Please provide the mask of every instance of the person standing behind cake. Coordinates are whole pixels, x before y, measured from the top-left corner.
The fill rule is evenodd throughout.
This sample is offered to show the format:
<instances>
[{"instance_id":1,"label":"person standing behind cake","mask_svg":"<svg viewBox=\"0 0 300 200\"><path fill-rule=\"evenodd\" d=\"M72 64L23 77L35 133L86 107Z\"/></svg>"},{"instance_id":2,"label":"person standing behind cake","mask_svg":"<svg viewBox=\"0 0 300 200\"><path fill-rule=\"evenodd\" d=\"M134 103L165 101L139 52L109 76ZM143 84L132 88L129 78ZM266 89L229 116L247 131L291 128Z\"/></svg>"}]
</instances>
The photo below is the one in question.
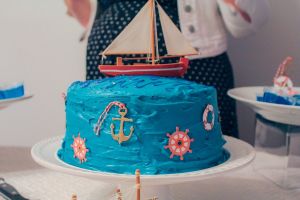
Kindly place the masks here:
<instances>
[{"instance_id":1,"label":"person standing behind cake","mask_svg":"<svg viewBox=\"0 0 300 200\"><path fill-rule=\"evenodd\" d=\"M227 91L234 87L234 83L232 67L227 54L227 41L226 28L234 37L239 38L255 33L258 29L264 25L268 18L269 12L269 5L267 0L156 0L171 18L175 24L179 27L186 38L200 53L196 56L190 57L190 66L187 72L184 76L185 79L206 85L213 86L217 89L220 112L222 123L222 130L224 134L238 137L236 110L235 102L226 95ZM101 62L101 58L99 55L117 36L135 16L148 0L97 0L97 6L96 13L93 23L91 18L92 8L91 0L65 0L68 10L68 14L78 20L81 25L88 29L90 23L93 25L88 38L86 76L86 80L103 78L105 76L99 72L98 66ZM158 42L164 47L162 31L158 28ZM116 61L114 57L109 57L103 61L107 64L112 64ZM166 49L159 49L160 55L165 55Z\"/></svg>"}]
</instances>

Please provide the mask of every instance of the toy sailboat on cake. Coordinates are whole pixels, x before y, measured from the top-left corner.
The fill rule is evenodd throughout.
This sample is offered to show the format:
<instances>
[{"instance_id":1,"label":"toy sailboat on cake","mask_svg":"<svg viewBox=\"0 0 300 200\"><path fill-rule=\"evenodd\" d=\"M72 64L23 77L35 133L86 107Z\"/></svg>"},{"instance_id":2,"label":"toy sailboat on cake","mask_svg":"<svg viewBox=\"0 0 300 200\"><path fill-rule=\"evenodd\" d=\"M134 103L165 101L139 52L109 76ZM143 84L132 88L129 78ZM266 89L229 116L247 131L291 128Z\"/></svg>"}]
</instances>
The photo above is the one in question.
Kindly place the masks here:
<instances>
[{"instance_id":1,"label":"toy sailboat on cake","mask_svg":"<svg viewBox=\"0 0 300 200\"><path fill-rule=\"evenodd\" d=\"M116 65L108 65L104 64L99 65L100 72L108 76L127 75L146 75L169 76L182 76L188 68L189 60L185 56L197 55L198 53L189 43L185 38L160 5L154 0L149 0L135 17L106 49L101 54L103 59L111 55L148 55L145 57L140 57L128 58L116 57ZM158 36L157 38L156 6L158 10L167 53L167 55L161 56L159 55ZM178 62L164 64L160 63L161 60L167 58L178 58ZM144 63L124 64L124 62L129 60L144 60Z\"/></svg>"}]
</instances>

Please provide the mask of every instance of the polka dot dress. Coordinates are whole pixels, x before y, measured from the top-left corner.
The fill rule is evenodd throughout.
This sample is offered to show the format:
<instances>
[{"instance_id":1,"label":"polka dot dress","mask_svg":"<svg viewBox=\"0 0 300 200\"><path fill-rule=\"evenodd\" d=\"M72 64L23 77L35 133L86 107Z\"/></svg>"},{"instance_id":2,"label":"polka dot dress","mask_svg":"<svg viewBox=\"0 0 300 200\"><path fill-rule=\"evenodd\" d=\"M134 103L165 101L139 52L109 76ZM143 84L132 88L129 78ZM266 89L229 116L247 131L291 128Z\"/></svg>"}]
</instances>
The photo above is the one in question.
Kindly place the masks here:
<instances>
[{"instance_id":1,"label":"polka dot dress","mask_svg":"<svg viewBox=\"0 0 300 200\"><path fill-rule=\"evenodd\" d=\"M221 120L222 130L224 134L233 136L238 137L238 133L237 122L235 101L227 95L227 91L232 88L234 85L232 68L228 57L226 53L224 53L215 57L200 59L190 60L190 68L184 76L185 79L196 82L202 84L215 87L217 89L218 97L218 103L220 112Z\"/></svg>"},{"instance_id":2,"label":"polka dot dress","mask_svg":"<svg viewBox=\"0 0 300 200\"><path fill-rule=\"evenodd\" d=\"M117 36L136 15L148 0L98 0L98 7L97 12L91 33L88 40L87 55L87 71L86 76L87 80L103 78L105 76L99 72L98 67L102 62L105 64L115 64L116 56L110 56L102 60L100 54ZM227 90L233 87L233 75L231 65L226 53L222 54L222 55L210 58L191 60L189 69L184 76L185 79L207 85L214 86L218 92L218 99L222 124L222 130L224 134L236 136L237 138L237 124L235 108L235 103L226 94ZM157 0L175 24L179 27L179 18L177 8L177 0ZM166 50L159 19L157 25L158 35L159 51L160 55L166 55ZM168 63L178 61L175 59L165 59L160 62L163 63Z\"/></svg>"}]
</instances>

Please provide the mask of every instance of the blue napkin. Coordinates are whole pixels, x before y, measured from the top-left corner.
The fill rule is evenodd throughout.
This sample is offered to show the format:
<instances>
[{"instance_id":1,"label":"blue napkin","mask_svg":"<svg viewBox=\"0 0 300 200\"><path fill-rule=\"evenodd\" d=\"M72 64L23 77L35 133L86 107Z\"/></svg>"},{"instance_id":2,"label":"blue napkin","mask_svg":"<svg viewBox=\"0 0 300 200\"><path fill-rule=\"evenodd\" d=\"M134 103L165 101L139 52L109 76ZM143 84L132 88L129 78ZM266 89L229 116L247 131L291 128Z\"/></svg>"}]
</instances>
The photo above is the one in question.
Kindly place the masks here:
<instances>
[{"instance_id":1,"label":"blue napkin","mask_svg":"<svg viewBox=\"0 0 300 200\"><path fill-rule=\"evenodd\" d=\"M269 90L265 91L263 95L261 96L257 96L257 101L272 103L280 104L285 105L291 105L300 106L300 95L288 96L279 95L271 91L267 91Z\"/></svg>"},{"instance_id":2,"label":"blue napkin","mask_svg":"<svg viewBox=\"0 0 300 200\"><path fill-rule=\"evenodd\" d=\"M8 85L0 84L0 100L6 99L19 97L24 96L24 85L22 83L18 83L16 84Z\"/></svg>"}]
</instances>

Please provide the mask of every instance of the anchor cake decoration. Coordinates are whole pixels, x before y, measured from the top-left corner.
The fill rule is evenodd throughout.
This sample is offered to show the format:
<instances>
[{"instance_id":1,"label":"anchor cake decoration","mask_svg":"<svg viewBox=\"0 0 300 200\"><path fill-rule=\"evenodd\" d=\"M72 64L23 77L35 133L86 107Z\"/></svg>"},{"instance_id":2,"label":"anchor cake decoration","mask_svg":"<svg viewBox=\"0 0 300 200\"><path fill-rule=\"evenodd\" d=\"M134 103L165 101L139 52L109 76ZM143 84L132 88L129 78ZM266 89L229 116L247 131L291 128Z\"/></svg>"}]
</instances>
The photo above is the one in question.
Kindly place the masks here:
<instances>
[{"instance_id":1,"label":"anchor cake decoration","mask_svg":"<svg viewBox=\"0 0 300 200\"><path fill-rule=\"evenodd\" d=\"M108 113L112 107L112 106L116 106L119 107L119 108L118 112L120 116L120 118L112 118L112 121L120 121L119 131L116 135L114 128L115 130L115 126L112 122L110 126L112 138L118 142L120 144L129 140L132 136L134 131L134 127L132 125L130 128L130 133L127 135L125 135L124 130L124 126L125 122L133 122L133 119L132 119L125 117L128 111L128 110L125 105L126 104L116 101L109 103L109 105L108 105L100 116L94 130L96 135L98 135L100 134L100 130L103 123L106 118Z\"/></svg>"},{"instance_id":2,"label":"anchor cake decoration","mask_svg":"<svg viewBox=\"0 0 300 200\"><path fill-rule=\"evenodd\" d=\"M173 155L180 156L180 160L184 160L184 157L183 157L187 152L192 153L192 151L190 148L191 142L193 142L195 140L191 138L188 135L189 130L187 129L184 131L186 132L180 131L179 127L176 127L176 130L171 136L168 132L167 135L169 138L168 145L164 148L170 150L172 154L171 154L170 158L172 158L175 156Z\"/></svg>"},{"instance_id":3,"label":"anchor cake decoration","mask_svg":"<svg viewBox=\"0 0 300 200\"><path fill-rule=\"evenodd\" d=\"M110 129L111 127L111 132L113 139L119 142L120 145L123 142L128 141L131 137L133 133L134 129L134 128L132 125L130 128L130 134L127 136L125 136L124 131L124 122L133 122L133 120L125 117L125 116L127 113L127 108L125 107L123 108L119 108L119 113L121 116L121 118L112 118L113 121L119 120L120 122L120 126L119 133L117 134L114 133L114 129L115 127L113 123L111 124Z\"/></svg>"},{"instance_id":4,"label":"anchor cake decoration","mask_svg":"<svg viewBox=\"0 0 300 200\"><path fill-rule=\"evenodd\" d=\"M74 158L75 158L79 159L80 163L86 162L87 160L86 155L88 151L89 153L89 151L86 146L85 141L86 143L86 139L80 137L80 133L79 132L77 137L73 136L73 138L74 140L72 145L70 146L73 148L74 154Z\"/></svg>"}]
</instances>

